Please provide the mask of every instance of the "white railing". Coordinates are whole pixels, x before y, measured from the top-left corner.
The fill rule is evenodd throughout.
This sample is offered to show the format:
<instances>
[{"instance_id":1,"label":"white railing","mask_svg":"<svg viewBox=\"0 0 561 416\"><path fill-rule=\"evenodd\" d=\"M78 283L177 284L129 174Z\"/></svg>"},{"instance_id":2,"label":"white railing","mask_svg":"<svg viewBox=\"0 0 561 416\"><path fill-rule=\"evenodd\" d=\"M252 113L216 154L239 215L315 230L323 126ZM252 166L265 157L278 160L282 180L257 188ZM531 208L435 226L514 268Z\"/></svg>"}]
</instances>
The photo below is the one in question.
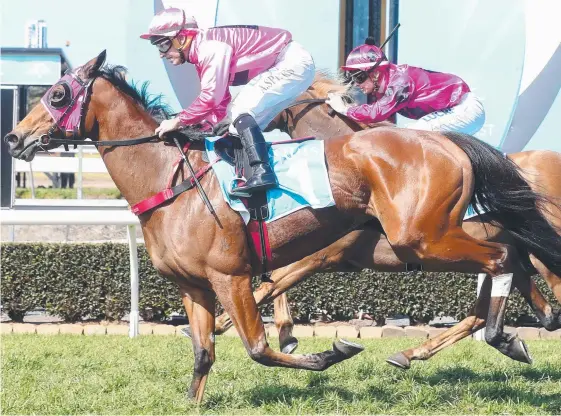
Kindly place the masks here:
<instances>
[{"instance_id":1,"label":"white railing","mask_svg":"<svg viewBox=\"0 0 561 416\"><path fill-rule=\"evenodd\" d=\"M32 162L26 162L19 159L15 159L15 171L18 173L29 173L30 177L32 196L34 199L34 190L35 188L33 174L34 172L49 173L76 173L77 177L76 184L78 200L82 198L83 178L83 173L108 173L105 165L102 159L98 157L84 158L83 153L97 153L97 149L93 148L81 147L77 150L73 149L63 153L75 153L78 157L71 157L55 156L55 153L47 153L49 154L38 153Z\"/></svg>"},{"instance_id":2,"label":"white railing","mask_svg":"<svg viewBox=\"0 0 561 416\"><path fill-rule=\"evenodd\" d=\"M49 208L46 204L26 205L12 209L0 210L0 223L7 225L121 225L127 227L129 250L131 293L131 304L129 330L129 337L136 337L139 332L139 291L138 260L136 234L136 228L139 224L138 218L128 210L112 208L108 206L104 209L90 209L82 203L82 207L63 208L52 205Z\"/></svg>"},{"instance_id":3,"label":"white railing","mask_svg":"<svg viewBox=\"0 0 561 416\"><path fill-rule=\"evenodd\" d=\"M81 161L82 165L81 168L84 173L108 173L105 164L101 158L87 158L65 157L36 157L32 162L27 162L20 159L15 159L15 168L16 172L25 172L29 173L32 169L33 172L47 172L70 173L75 173L79 172Z\"/></svg>"}]
</instances>

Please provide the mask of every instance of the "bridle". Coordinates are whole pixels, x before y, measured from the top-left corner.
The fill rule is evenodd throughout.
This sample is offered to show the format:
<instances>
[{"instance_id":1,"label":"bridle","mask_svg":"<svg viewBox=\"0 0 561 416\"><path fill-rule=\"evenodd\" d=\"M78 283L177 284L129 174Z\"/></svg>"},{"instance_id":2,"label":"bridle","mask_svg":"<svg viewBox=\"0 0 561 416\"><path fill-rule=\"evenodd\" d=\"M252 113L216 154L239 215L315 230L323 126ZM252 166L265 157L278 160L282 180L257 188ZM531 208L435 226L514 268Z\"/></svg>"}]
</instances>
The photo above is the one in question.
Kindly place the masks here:
<instances>
[{"instance_id":1,"label":"bridle","mask_svg":"<svg viewBox=\"0 0 561 416\"><path fill-rule=\"evenodd\" d=\"M87 81L82 80L78 75L73 72L68 71L54 86L50 88L42 98L41 102L54 120L47 133L39 137L38 141L43 145L63 145L67 152L69 145L73 145L75 149L78 145L105 146L128 146L159 141L159 137L155 135L134 139L105 141L101 142L81 139L84 134L83 122L91 95L93 84L99 75L93 77ZM54 97L60 87L64 93L60 98ZM62 138L55 136L57 130L61 132ZM68 137L67 133L70 129L72 136ZM82 102L79 108L77 106L78 102ZM37 142L31 142L27 147Z\"/></svg>"},{"instance_id":2,"label":"bridle","mask_svg":"<svg viewBox=\"0 0 561 416\"><path fill-rule=\"evenodd\" d=\"M86 82L72 71L67 71L65 75L55 85L50 88L42 98L41 102L52 117L54 121L47 133L42 135L38 140L45 145L51 143L52 140L61 140L55 137L55 133L58 129L61 133L63 137L67 137L68 129L72 132L72 139L76 139L82 136L83 128L83 121L85 110L91 94L91 88L95 78L93 78ZM55 96L61 87L63 94L61 98ZM73 143L59 143L64 145L68 152L68 144L75 144ZM81 100L81 104L78 110L77 105ZM76 111L77 113L77 124L76 121Z\"/></svg>"}]
</instances>

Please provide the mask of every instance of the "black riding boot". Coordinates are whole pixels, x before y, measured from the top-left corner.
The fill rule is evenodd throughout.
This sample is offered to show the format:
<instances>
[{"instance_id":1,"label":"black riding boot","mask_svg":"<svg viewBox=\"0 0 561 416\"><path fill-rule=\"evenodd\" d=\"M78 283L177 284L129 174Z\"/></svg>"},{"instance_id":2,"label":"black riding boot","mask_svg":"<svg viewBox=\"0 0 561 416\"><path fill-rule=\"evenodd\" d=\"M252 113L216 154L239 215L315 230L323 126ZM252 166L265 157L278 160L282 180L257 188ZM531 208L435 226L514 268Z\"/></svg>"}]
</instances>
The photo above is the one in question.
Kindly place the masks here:
<instances>
[{"instance_id":1,"label":"black riding boot","mask_svg":"<svg viewBox=\"0 0 561 416\"><path fill-rule=\"evenodd\" d=\"M241 114L233 123L240 137L242 145L248 156L250 166L252 167L252 176L248 179L246 183L235 188L230 193L234 195L239 194L249 194L276 187L278 183L276 176L269 163L268 152L268 148L262 133L254 118L248 114Z\"/></svg>"}]
</instances>

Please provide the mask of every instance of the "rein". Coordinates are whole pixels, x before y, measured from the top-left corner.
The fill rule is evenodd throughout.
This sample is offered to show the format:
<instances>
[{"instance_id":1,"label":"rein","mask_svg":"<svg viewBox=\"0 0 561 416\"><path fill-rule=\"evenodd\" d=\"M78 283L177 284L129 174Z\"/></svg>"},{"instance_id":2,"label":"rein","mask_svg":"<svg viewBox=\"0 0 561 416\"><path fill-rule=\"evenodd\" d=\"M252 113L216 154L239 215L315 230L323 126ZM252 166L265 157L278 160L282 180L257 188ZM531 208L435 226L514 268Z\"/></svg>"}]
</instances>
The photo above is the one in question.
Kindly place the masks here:
<instances>
[{"instance_id":1,"label":"rein","mask_svg":"<svg viewBox=\"0 0 561 416\"><path fill-rule=\"evenodd\" d=\"M157 142L160 140L158 135L155 135L134 139L104 141L101 142L97 141L85 140L65 139L53 138L47 135L42 135L39 141L44 145L52 144L61 145L89 145L98 147L101 146L130 146L137 145L145 143L153 142Z\"/></svg>"},{"instance_id":2,"label":"rein","mask_svg":"<svg viewBox=\"0 0 561 416\"><path fill-rule=\"evenodd\" d=\"M99 147L100 146L130 146L153 142L158 142L160 140L158 135L154 135L140 138L106 141L99 142L99 141L55 138L49 135L44 135L39 138L42 145L52 144L60 146L61 145L87 145ZM285 108L287 109L304 104L321 104L325 103L326 99L305 99L293 103ZM212 132L207 137L213 137ZM173 115L179 114L177 113Z\"/></svg>"}]
</instances>

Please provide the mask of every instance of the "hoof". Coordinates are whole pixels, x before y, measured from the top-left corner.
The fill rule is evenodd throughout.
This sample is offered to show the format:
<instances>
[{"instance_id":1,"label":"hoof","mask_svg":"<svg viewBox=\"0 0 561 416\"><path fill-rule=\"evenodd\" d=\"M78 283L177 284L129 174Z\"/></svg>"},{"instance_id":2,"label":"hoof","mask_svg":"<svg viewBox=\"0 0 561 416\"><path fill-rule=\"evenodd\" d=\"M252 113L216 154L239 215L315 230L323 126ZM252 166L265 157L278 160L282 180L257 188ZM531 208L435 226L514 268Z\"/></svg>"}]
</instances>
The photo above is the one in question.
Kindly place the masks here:
<instances>
[{"instance_id":1,"label":"hoof","mask_svg":"<svg viewBox=\"0 0 561 416\"><path fill-rule=\"evenodd\" d=\"M297 349L298 345L298 340L294 337L289 337L289 338L285 340L281 346L281 352L286 354L290 354L292 353Z\"/></svg>"},{"instance_id":2,"label":"hoof","mask_svg":"<svg viewBox=\"0 0 561 416\"><path fill-rule=\"evenodd\" d=\"M346 358L350 358L355 355L356 355L364 350L364 347L359 344L340 339L340 340L333 342L333 351L346 357Z\"/></svg>"},{"instance_id":3,"label":"hoof","mask_svg":"<svg viewBox=\"0 0 561 416\"><path fill-rule=\"evenodd\" d=\"M190 325L187 325L186 327L180 330L180 333L184 336L185 336L190 339L192 338L191 335Z\"/></svg>"},{"instance_id":4,"label":"hoof","mask_svg":"<svg viewBox=\"0 0 561 416\"><path fill-rule=\"evenodd\" d=\"M401 369L406 370L410 368L411 363L410 359L405 356L402 352L398 352L387 359L386 362L392 365Z\"/></svg>"},{"instance_id":5,"label":"hoof","mask_svg":"<svg viewBox=\"0 0 561 416\"><path fill-rule=\"evenodd\" d=\"M532 364L533 361L529 353L528 347L524 341L517 336L515 336L509 340L508 347L507 346L508 353L507 355L514 360L528 364Z\"/></svg>"}]
</instances>

